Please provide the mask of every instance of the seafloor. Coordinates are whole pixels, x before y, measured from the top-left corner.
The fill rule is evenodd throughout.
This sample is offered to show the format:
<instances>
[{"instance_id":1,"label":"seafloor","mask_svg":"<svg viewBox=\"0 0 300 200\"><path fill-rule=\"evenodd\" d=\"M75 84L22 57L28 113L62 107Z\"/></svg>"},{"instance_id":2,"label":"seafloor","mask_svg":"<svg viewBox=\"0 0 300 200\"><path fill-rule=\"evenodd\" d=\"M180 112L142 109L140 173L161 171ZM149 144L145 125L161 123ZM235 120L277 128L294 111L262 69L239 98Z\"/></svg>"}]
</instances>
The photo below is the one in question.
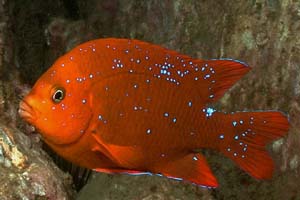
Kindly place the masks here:
<instances>
[{"instance_id":1,"label":"seafloor","mask_svg":"<svg viewBox=\"0 0 300 200\"><path fill-rule=\"evenodd\" d=\"M142 200L162 199L166 200L201 199L270 199L279 200L300 199L300 84L300 0L294 0L200 0L196 1L186 0L91 0L87 1L73 0L0 0L0 137L0 200L20 199L57 200L63 199L98 200L112 199L117 200ZM291 127L288 136L269 145L268 149L275 161L276 169L273 179L268 181L258 181L243 172L228 159L218 153L210 151L204 152L221 186L216 189L206 189L189 184L155 176L138 176L93 174L86 185L78 192L74 190L81 188L82 181L73 166L70 172L74 177L74 184L69 174L58 169L51 159L45 152L41 141L37 134L32 134L32 129L19 118L17 112L19 100L47 68L61 55L79 43L92 39L105 37L135 38L158 44L176 50L194 57L206 59L224 57L242 60L254 68L244 77L214 106L223 111L279 110L289 115ZM64 162L55 162L66 169ZM59 159L51 154L54 159Z\"/></svg>"}]
</instances>

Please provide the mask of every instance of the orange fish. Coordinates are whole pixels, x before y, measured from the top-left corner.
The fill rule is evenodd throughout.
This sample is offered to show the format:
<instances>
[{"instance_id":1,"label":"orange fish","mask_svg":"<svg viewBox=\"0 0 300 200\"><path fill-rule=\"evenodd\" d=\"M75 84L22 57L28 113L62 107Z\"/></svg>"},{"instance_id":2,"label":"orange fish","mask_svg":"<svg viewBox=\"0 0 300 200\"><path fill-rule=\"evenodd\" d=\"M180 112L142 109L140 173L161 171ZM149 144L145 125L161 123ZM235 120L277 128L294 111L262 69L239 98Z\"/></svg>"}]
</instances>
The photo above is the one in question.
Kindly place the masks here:
<instances>
[{"instance_id":1,"label":"orange fish","mask_svg":"<svg viewBox=\"0 0 300 200\"><path fill-rule=\"evenodd\" d=\"M211 171L203 155L199 153L199 149L206 148L216 150L233 160L238 166L257 179L264 179L271 178L274 166L271 158L265 149L266 144L285 135L289 126L287 118L282 113L273 111L261 112L240 112L228 114L217 111L208 105L215 102L238 80L251 69L243 62L228 59L214 60L206 60L196 59L162 47L137 40L119 39L110 38L90 41L78 46L60 58L38 80L30 93L20 104L19 114L28 122L36 127L42 135L46 143L64 158L78 165L101 172L137 174L152 173L209 187L217 187L218 183Z\"/></svg>"}]
</instances>

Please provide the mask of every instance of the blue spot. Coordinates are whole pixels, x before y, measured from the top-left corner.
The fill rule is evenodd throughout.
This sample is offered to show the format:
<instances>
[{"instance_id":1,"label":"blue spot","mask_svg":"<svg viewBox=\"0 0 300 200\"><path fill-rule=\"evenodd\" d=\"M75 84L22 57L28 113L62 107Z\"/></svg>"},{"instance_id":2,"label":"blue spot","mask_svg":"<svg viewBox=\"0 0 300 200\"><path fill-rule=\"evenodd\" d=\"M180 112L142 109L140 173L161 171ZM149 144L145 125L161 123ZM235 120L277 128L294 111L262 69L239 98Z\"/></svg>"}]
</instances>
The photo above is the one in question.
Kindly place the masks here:
<instances>
[{"instance_id":1,"label":"blue spot","mask_svg":"<svg viewBox=\"0 0 300 200\"><path fill-rule=\"evenodd\" d=\"M243 151L246 152L247 150L246 146L245 148L244 146Z\"/></svg>"},{"instance_id":2,"label":"blue spot","mask_svg":"<svg viewBox=\"0 0 300 200\"><path fill-rule=\"evenodd\" d=\"M195 156L194 155L193 160L197 161L199 159Z\"/></svg>"},{"instance_id":3,"label":"blue spot","mask_svg":"<svg viewBox=\"0 0 300 200\"><path fill-rule=\"evenodd\" d=\"M234 121L232 123L234 127L238 124L236 123L238 122Z\"/></svg>"},{"instance_id":4,"label":"blue spot","mask_svg":"<svg viewBox=\"0 0 300 200\"><path fill-rule=\"evenodd\" d=\"M209 98L213 98L214 96L215 95L210 95Z\"/></svg>"},{"instance_id":5,"label":"blue spot","mask_svg":"<svg viewBox=\"0 0 300 200\"><path fill-rule=\"evenodd\" d=\"M208 74L207 73L204 77L204 79L210 78L210 75Z\"/></svg>"},{"instance_id":6,"label":"blue spot","mask_svg":"<svg viewBox=\"0 0 300 200\"><path fill-rule=\"evenodd\" d=\"M188 104L189 107L193 106L192 105L192 101L189 101Z\"/></svg>"},{"instance_id":7,"label":"blue spot","mask_svg":"<svg viewBox=\"0 0 300 200\"><path fill-rule=\"evenodd\" d=\"M198 77L196 77L193 79L197 81L198 79Z\"/></svg>"},{"instance_id":8,"label":"blue spot","mask_svg":"<svg viewBox=\"0 0 300 200\"><path fill-rule=\"evenodd\" d=\"M146 133L149 134L151 134L151 129L147 129Z\"/></svg>"},{"instance_id":9,"label":"blue spot","mask_svg":"<svg viewBox=\"0 0 300 200\"><path fill-rule=\"evenodd\" d=\"M239 138L239 136L237 135L233 138L236 140L240 139Z\"/></svg>"},{"instance_id":10,"label":"blue spot","mask_svg":"<svg viewBox=\"0 0 300 200\"><path fill-rule=\"evenodd\" d=\"M77 77L76 79L78 82L82 82L83 81L82 78Z\"/></svg>"},{"instance_id":11,"label":"blue spot","mask_svg":"<svg viewBox=\"0 0 300 200\"><path fill-rule=\"evenodd\" d=\"M169 115L169 113L165 112L164 115L166 117L170 116Z\"/></svg>"},{"instance_id":12,"label":"blue spot","mask_svg":"<svg viewBox=\"0 0 300 200\"><path fill-rule=\"evenodd\" d=\"M173 118L173 123L176 123L177 119L175 118Z\"/></svg>"},{"instance_id":13,"label":"blue spot","mask_svg":"<svg viewBox=\"0 0 300 200\"><path fill-rule=\"evenodd\" d=\"M167 71L163 69L159 71L161 72L159 73L163 74L167 74Z\"/></svg>"},{"instance_id":14,"label":"blue spot","mask_svg":"<svg viewBox=\"0 0 300 200\"><path fill-rule=\"evenodd\" d=\"M219 137L220 139L224 139L224 135L222 133Z\"/></svg>"},{"instance_id":15,"label":"blue spot","mask_svg":"<svg viewBox=\"0 0 300 200\"><path fill-rule=\"evenodd\" d=\"M203 67L202 66L201 71L205 71L205 67Z\"/></svg>"},{"instance_id":16,"label":"blue spot","mask_svg":"<svg viewBox=\"0 0 300 200\"><path fill-rule=\"evenodd\" d=\"M243 120L240 120L240 124L243 124Z\"/></svg>"},{"instance_id":17,"label":"blue spot","mask_svg":"<svg viewBox=\"0 0 300 200\"><path fill-rule=\"evenodd\" d=\"M206 108L208 109L203 109L203 112L206 112L206 117L211 117L212 115L216 110L212 108Z\"/></svg>"}]
</instances>

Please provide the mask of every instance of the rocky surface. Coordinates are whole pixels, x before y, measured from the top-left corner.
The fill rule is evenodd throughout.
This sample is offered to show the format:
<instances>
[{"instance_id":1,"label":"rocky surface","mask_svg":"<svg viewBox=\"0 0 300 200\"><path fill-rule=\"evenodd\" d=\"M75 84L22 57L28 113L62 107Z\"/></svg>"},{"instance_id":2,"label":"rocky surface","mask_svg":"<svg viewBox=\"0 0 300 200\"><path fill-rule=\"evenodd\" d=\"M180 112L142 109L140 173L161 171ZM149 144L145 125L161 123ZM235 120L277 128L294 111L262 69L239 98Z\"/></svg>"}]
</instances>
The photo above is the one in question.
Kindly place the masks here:
<instances>
[{"instance_id":1,"label":"rocky surface","mask_svg":"<svg viewBox=\"0 0 300 200\"><path fill-rule=\"evenodd\" d=\"M7 58L12 67L1 64L0 71L10 75L1 78L1 83L12 90L1 90L4 101L8 99L10 103L1 103L0 107L7 117L17 122L14 110L17 105L17 101L14 97L14 93L9 93L16 87L11 80L15 77L21 77L21 83L32 84L40 75L57 57L81 42L91 39L103 37L124 37L141 39L167 47L195 57L204 58L212 58L227 57L243 60L253 67L252 71L243 78L214 106L220 110L226 111L249 110L280 110L288 114L290 118L291 128L288 136L268 146L276 164L276 172L273 179L269 181L257 181L240 170L228 159L215 152L205 151L205 155L220 183L220 188L209 190L155 176L142 176L136 177L121 175L112 176L100 174L95 176L81 192L78 199L295 199L300 198L299 164L300 154L300 49L300 2L291 0L246 0L233 2L229 0L202 1L186 1L182 0L166 1L151 0L147 1L122 0L92 0L88 1L46 0L42 2L38 0L15 0L8 3L7 15L11 17L12 41L7 50L13 52Z\"/></svg>"},{"instance_id":2,"label":"rocky surface","mask_svg":"<svg viewBox=\"0 0 300 200\"><path fill-rule=\"evenodd\" d=\"M11 21L8 4L5 0L1 0L0 3L0 78L0 164L0 200L63 200L74 199L75 193L72 187L72 180L71 176L63 172L53 163L51 159L41 148L41 143L39 139L36 135L26 136L23 132L32 132L32 128L28 126L22 126L22 132L16 128L19 120L17 112L19 99L22 92L28 91L27 87L20 84L19 75L18 70L14 62L14 44L12 38Z\"/></svg>"},{"instance_id":3,"label":"rocky surface","mask_svg":"<svg viewBox=\"0 0 300 200\"><path fill-rule=\"evenodd\" d=\"M0 171L1 175L0 180L0 200L19 200L17 199L27 200L39 199L40 200L62 200L73 199L75 194L72 188L72 180L70 176L64 173L55 166L48 155L38 146L31 141L30 138L15 128L8 127L1 122L0 125Z\"/></svg>"}]
</instances>

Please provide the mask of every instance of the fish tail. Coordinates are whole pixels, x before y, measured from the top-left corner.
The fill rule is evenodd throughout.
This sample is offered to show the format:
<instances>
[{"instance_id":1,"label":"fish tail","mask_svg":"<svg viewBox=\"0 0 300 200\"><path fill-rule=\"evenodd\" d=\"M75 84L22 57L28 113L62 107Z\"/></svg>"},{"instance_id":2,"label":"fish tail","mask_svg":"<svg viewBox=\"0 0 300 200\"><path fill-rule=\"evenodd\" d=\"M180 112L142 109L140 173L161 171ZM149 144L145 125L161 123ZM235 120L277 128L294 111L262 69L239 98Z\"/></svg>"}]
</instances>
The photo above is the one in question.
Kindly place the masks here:
<instances>
[{"instance_id":1,"label":"fish tail","mask_svg":"<svg viewBox=\"0 0 300 200\"><path fill-rule=\"evenodd\" d=\"M266 144L287 134L289 127L288 118L282 112L268 111L266 112L240 112L232 114L223 114L224 118L221 118L224 132L219 132L217 136L217 140L215 143L217 149L230 158L241 168L254 177L258 179L267 179L271 178L274 170L274 164L271 157L266 150Z\"/></svg>"}]
</instances>

